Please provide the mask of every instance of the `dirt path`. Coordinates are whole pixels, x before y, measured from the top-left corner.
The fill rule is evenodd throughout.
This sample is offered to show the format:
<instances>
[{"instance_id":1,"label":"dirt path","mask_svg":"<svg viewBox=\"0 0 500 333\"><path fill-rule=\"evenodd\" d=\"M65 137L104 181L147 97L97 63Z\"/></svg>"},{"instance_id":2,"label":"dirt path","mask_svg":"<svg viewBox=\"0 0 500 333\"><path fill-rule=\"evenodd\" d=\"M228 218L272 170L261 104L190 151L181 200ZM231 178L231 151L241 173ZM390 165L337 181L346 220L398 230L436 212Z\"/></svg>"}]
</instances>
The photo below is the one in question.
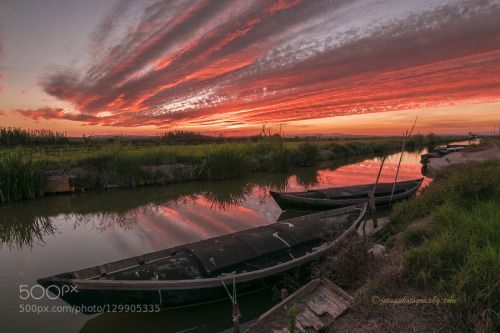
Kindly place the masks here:
<instances>
[{"instance_id":1,"label":"dirt path","mask_svg":"<svg viewBox=\"0 0 500 333\"><path fill-rule=\"evenodd\" d=\"M365 283L351 293L356 299L355 303L347 313L334 321L333 325L329 329L328 333L356 333L360 332L371 333L400 332L425 333L452 332L452 328L448 326L448 319L443 307L433 304L398 304L384 303L385 300L402 300L406 299L425 300L432 299L435 295L430 291L416 289L403 280L403 266L402 257L405 247L402 237L404 233L396 234L394 242L383 258L371 258L363 270L367 275ZM421 228L429 223L430 219L426 218L412 222L407 229Z\"/></svg>"},{"instance_id":2,"label":"dirt path","mask_svg":"<svg viewBox=\"0 0 500 333\"><path fill-rule=\"evenodd\" d=\"M500 149L494 142L492 147L482 150L474 150L474 149L451 153L442 157L438 158L432 158L428 160L426 172L430 175L434 174L446 168L451 165L464 163L472 161L476 161L479 162L489 160L500 160Z\"/></svg>"}]
</instances>

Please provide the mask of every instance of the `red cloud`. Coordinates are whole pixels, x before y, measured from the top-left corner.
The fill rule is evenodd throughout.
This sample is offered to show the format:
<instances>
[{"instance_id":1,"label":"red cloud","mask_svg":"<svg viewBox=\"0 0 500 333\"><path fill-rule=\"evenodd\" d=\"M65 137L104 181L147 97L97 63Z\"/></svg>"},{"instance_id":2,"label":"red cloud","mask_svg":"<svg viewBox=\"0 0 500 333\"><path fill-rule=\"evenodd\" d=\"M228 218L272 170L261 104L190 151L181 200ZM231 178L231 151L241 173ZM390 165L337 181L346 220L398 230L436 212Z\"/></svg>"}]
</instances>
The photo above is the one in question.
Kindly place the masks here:
<instances>
[{"instance_id":1,"label":"red cloud","mask_svg":"<svg viewBox=\"0 0 500 333\"><path fill-rule=\"evenodd\" d=\"M222 125L225 121L251 124L429 107L456 103L499 100L500 39L494 37L500 28L500 4L474 4L474 10L467 10L472 4L462 3L425 7L417 2L406 5L416 7L411 10L399 3L389 10L390 3L372 4L365 10L363 1L340 0L333 6L327 2L285 1L251 3L220 0L209 0L175 7L171 2L158 1L146 8L139 23L130 29L117 45L104 45L111 31L116 28L118 19L130 8L127 4L118 4L115 8L119 15L109 15L92 36L92 44L96 54L96 62L83 73L63 72L49 74L41 81L45 92L72 104L80 113L66 113L59 109L47 108L19 111L22 115L36 119L62 119L115 126L153 125L164 128L179 125ZM110 116L99 117L104 112Z\"/></svg>"},{"instance_id":2,"label":"red cloud","mask_svg":"<svg viewBox=\"0 0 500 333\"><path fill-rule=\"evenodd\" d=\"M99 118L89 115L64 112L64 109L60 108L53 108L45 107L47 108L27 109L15 109L14 111L23 117L27 117L36 120L44 120L61 119L75 121L85 122L94 124L98 122Z\"/></svg>"}]
</instances>

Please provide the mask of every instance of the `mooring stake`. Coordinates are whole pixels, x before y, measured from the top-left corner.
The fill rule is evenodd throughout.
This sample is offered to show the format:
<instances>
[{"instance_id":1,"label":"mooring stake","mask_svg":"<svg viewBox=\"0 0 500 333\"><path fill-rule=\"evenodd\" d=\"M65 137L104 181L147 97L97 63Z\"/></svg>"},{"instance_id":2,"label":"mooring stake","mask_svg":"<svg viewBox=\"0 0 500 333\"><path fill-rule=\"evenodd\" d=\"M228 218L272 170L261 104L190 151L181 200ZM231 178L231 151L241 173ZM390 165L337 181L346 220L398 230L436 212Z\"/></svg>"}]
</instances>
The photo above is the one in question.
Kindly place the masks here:
<instances>
[{"instance_id":1,"label":"mooring stake","mask_svg":"<svg viewBox=\"0 0 500 333\"><path fill-rule=\"evenodd\" d=\"M410 131L406 130L404 138L400 157L395 177L394 182L392 189L391 194L389 205L392 206L392 203L395 190L396 184L399 174L399 172L403 157L405 148L406 146L407 140L411 137L417 121L418 119L418 115L417 115Z\"/></svg>"},{"instance_id":2,"label":"mooring stake","mask_svg":"<svg viewBox=\"0 0 500 333\"><path fill-rule=\"evenodd\" d=\"M381 163L376 180L376 181L371 192L368 192L369 200L368 206L368 210L369 214L367 214L365 220L364 218L363 226L362 231L363 229L363 236L365 243L366 241L366 230L365 230L368 217L368 215L371 215L373 222L373 228L375 229L377 226L376 210L375 197L375 193L377 185L379 181L380 177L386 158L386 156L384 156L381 162Z\"/></svg>"},{"instance_id":3,"label":"mooring stake","mask_svg":"<svg viewBox=\"0 0 500 333\"><path fill-rule=\"evenodd\" d=\"M239 311L239 307L237 301L237 295L236 288L235 277L233 274L233 287L232 296L231 293L225 283L223 278L221 276L221 281L232 303L232 319L233 323L234 333L240 333L240 326L239 319L241 316L241 312Z\"/></svg>"}]
</instances>

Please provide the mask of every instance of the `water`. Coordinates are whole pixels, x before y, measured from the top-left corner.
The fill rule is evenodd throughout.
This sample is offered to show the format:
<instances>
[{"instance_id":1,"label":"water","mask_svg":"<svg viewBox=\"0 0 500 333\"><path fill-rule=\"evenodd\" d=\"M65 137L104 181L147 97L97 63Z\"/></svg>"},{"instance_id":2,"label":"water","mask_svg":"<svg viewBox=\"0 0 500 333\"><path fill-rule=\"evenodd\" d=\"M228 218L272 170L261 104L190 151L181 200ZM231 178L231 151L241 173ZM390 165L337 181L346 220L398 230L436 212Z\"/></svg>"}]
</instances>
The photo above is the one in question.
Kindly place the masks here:
<instances>
[{"instance_id":1,"label":"water","mask_svg":"<svg viewBox=\"0 0 500 333\"><path fill-rule=\"evenodd\" d=\"M314 168L304 168L290 173L254 174L242 179L216 182L196 181L159 187L108 191L49 197L0 208L0 261L1 267L0 332L147 332L216 332L231 326L231 306L229 302L195 308L155 313L110 313L99 315L88 315L54 312L41 314L21 312L21 306L35 305L44 307L63 306L64 302L41 297L41 290L35 287L29 300L21 300L25 293L19 290L35 286L38 278L108 262L174 246L272 223L278 220L282 212L269 195L269 190L286 190L291 191L374 182L380 166L380 158L364 159L325 164ZM278 301L278 295L265 291L240 300L243 322L254 318ZM407 180L421 177L420 152L406 153L397 180ZM393 182L400 154L388 155L380 182ZM426 178L423 187L431 180Z\"/></svg>"}]
</instances>

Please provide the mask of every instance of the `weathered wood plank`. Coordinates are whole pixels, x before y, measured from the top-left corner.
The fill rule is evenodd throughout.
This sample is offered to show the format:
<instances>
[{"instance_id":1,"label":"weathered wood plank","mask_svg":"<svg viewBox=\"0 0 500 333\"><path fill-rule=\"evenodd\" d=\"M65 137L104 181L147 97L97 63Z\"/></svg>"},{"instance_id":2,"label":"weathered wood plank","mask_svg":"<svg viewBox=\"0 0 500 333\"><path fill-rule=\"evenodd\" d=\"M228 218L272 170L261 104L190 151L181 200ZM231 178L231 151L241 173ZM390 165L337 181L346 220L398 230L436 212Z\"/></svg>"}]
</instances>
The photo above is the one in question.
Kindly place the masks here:
<instances>
[{"instance_id":1,"label":"weathered wood plank","mask_svg":"<svg viewBox=\"0 0 500 333\"><path fill-rule=\"evenodd\" d=\"M310 327L314 329L315 330L320 330L324 325L324 324L306 305L302 310L297 317L297 321L299 321L303 327L307 328Z\"/></svg>"},{"instance_id":2,"label":"weathered wood plank","mask_svg":"<svg viewBox=\"0 0 500 333\"><path fill-rule=\"evenodd\" d=\"M330 309L329 313L334 317L338 316L344 310L344 306L333 300L336 296L334 295L324 296L316 294L314 297L316 303L324 304Z\"/></svg>"},{"instance_id":3,"label":"weathered wood plank","mask_svg":"<svg viewBox=\"0 0 500 333\"><path fill-rule=\"evenodd\" d=\"M288 315L286 309L294 305L298 308L296 320L296 327L298 332L316 332L327 327L340 315L347 310L353 302L353 297L329 280L321 279L317 279L312 281L308 284L297 291L279 304L268 311L258 319L259 320L247 330L247 333L281 332L283 328L287 333Z\"/></svg>"}]
</instances>

